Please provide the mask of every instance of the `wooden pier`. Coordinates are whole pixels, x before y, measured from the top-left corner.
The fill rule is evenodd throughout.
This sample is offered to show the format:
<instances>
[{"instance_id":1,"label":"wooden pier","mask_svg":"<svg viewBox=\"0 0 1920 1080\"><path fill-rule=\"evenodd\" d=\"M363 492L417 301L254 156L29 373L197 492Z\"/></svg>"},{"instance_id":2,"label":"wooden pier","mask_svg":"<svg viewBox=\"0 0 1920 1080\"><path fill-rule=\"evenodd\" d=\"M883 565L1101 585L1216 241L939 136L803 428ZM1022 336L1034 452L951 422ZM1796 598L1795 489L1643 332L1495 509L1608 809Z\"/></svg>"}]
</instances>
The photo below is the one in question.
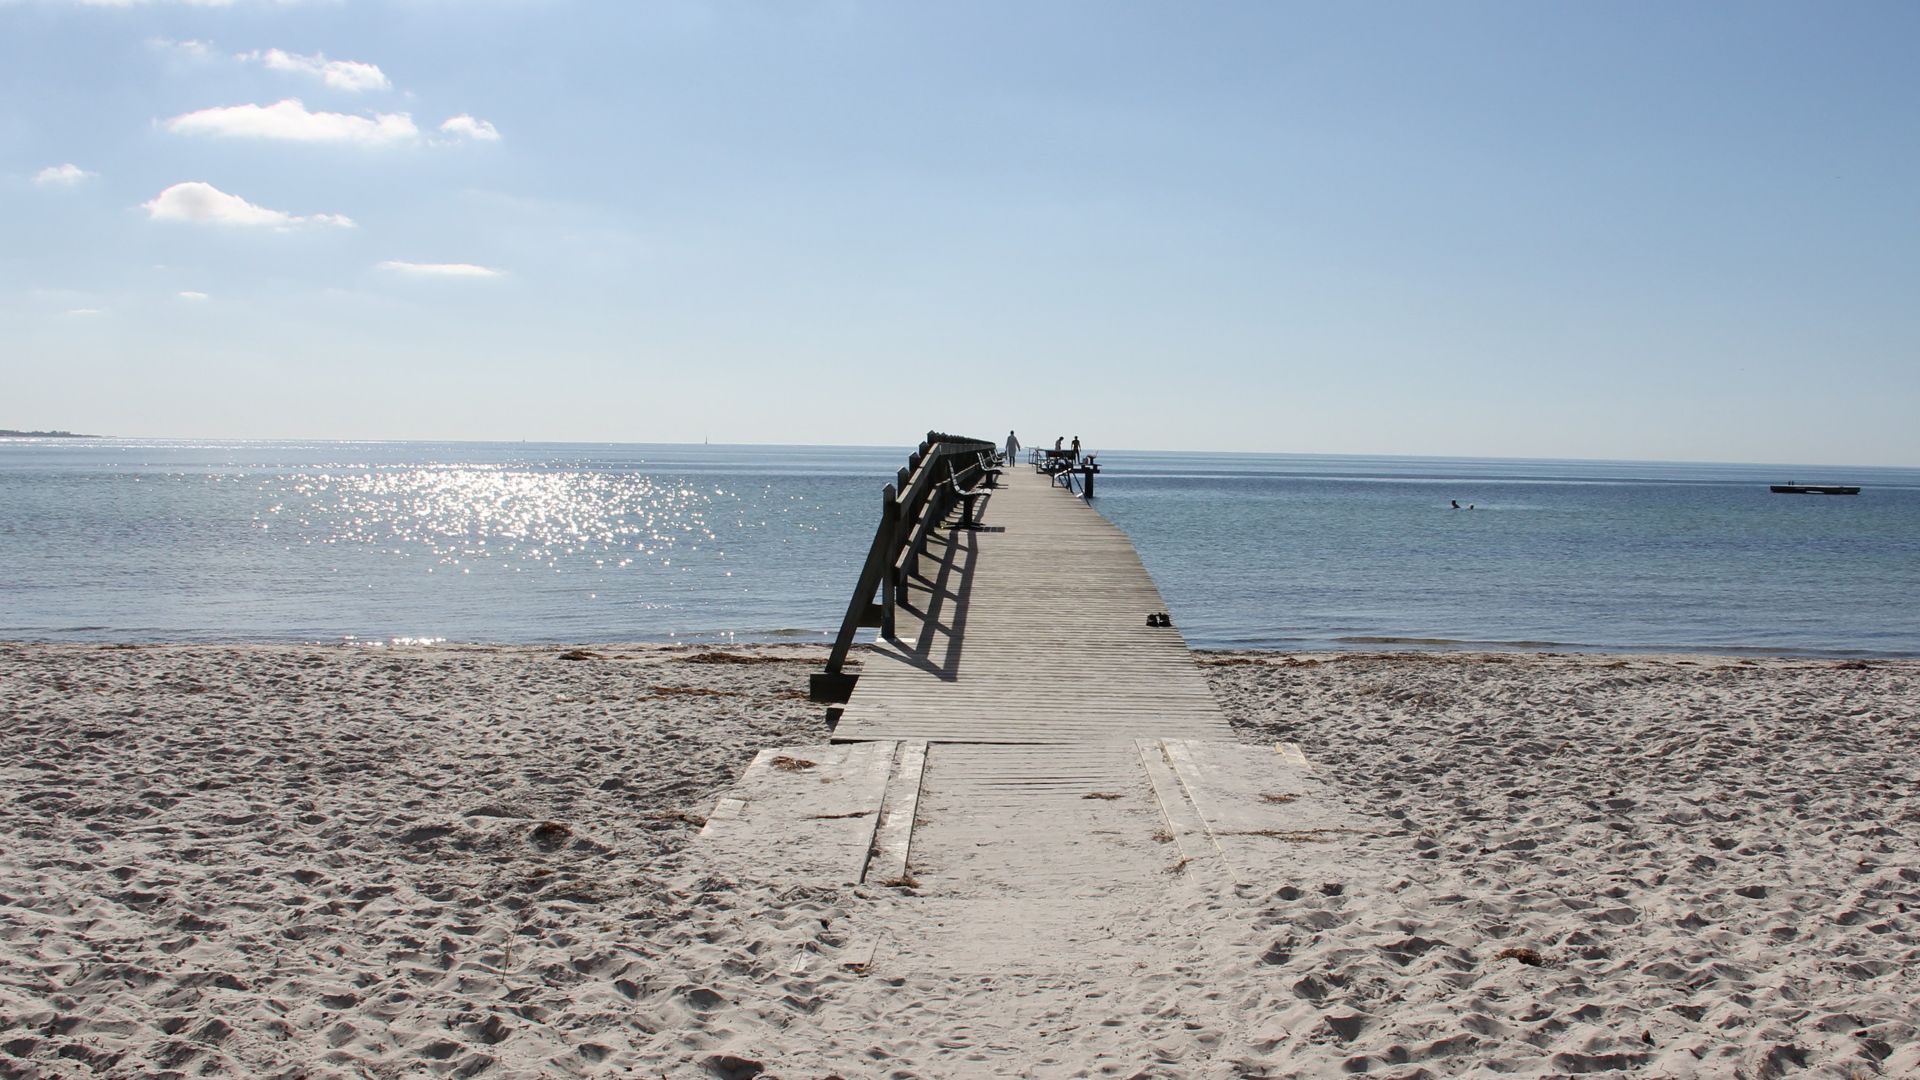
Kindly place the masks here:
<instances>
[{"instance_id":1,"label":"wooden pier","mask_svg":"<svg viewBox=\"0 0 1920 1080\"><path fill-rule=\"evenodd\" d=\"M1101 808L1042 804L1135 802L1159 822L1146 832L1170 836L1186 861L1199 860L1238 880L1258 859L1241 839L1223 839L1215 823L1232 818L1240 838L1260 831L1241 802L1258 799L1248 785L1281 788L1306 776L1305 758L1291 745L1258 748L1251 769L1221 767L1235 738L1127 535L1098 513L1052 456L996 465L990 443L931 433L883 494L876 535L826 671L813 677L814 696L829 702L827 746L765 751L713 812L708 836L736 835L761 873L848 882L903 879L925 869L924 807L952 804L988 833L1037 825L1056 834L1059 815ZM767 856L756 840L796 822L821 822L802 862ZM851 644L861 626L879 626L879 639L856 655ZM1297 826L1302 807L1267 822L1276 831Z\"/></svg>"},{"instance_id":2,"label":"wooden pier","mask_svg":"<svg viewBox=\"0 0 1920 1080\"><path fill-rule=\"evenodd\" d=\"M702 836L715 870L770 882L869 887L881 907L842 963L861 972L934 981L939 994L977 979L1081 980L1178 960L1210 926L1227 933L1236 891L1286 873L1321 880L1338 877L1336 849L1315 842L1356 829L1344 810L1327 798L1297 746L1239 744L1177 629L1157 618L1168 609L1126 536L1061 479L1019 462L990 469L984 443L932 437L883 495L880 527L828 671L814 680L815 695L834 702L825 743L764 751L715 809ZM855 628L884 623L880 638L863 652L850 649ZM952 1075L1025 1075L1016 1050L1002 1072L961 1069ZM1021 1032L1001 1032L1003 1045L1018 1048ZM1165 934L1177 911L1182 934Z\"/></svg>"},{"instance_id":3,"label":"wooden pier","mask_svg":"<svg viewBox=\"0 0 1920 1080\"><path fill-rule=\"evenodd\" d=\"M875 643L833 733L834 740L915 739L945 742L1036 744L1126 740L1142 735L1225 740L1232 737L1178 629L1148 624L1167 608L1127 537L1088 504L1028 467L1007 468L980 508L973 529L951 525L937 531L907 577L899 605L899 632Z\"/></svg>"}]
</instances>

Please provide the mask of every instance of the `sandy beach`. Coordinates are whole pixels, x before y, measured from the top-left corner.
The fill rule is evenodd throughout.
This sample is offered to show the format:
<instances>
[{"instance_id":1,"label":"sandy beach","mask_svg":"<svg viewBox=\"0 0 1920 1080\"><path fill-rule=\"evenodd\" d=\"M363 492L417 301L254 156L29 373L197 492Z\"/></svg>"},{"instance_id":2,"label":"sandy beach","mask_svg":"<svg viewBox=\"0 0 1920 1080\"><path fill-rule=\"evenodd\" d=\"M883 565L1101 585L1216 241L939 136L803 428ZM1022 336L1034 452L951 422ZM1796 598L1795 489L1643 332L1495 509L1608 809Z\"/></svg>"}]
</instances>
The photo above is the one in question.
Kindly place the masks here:
<instances>
[{"instance_id":1,"label":"sandy beach","mask_svg":"<svg viewBox=\"0 0 1920 1080\"><path fill-rule=\"evenodd\" d=\"M1318 789L1359 827L1297 844L1299 871L1226 894L1171 876L1166 911L1115 911L1111 953L1082 972L957 976L869 970L854 955L877 934L912 935L924 898L900 886L785 887L712 873L694 839L706 815L760 748L823 743L822 715L804 690L823 653L815 647L354 647L4 645L0 660L0 1076L164 1076L1307 1077L1353 1072L1379 1076L1920 1076L1920 662L1514 654L1199 654L1215 693L1249 747L1298 742Z\"/></svg>"}]
</instances>

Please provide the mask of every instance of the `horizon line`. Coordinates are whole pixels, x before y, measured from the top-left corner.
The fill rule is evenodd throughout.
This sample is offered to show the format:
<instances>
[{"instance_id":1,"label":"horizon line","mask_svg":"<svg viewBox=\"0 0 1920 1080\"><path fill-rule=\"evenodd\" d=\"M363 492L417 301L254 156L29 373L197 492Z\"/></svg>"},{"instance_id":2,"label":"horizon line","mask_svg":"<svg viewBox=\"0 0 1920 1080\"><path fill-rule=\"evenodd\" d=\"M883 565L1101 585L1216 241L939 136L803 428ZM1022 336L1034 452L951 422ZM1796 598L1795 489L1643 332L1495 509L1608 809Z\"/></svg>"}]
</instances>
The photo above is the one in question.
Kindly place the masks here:
<instances>
[{"instance_id":1,"label":"horizon line","mask_svg":"<svg viewBox=\"0 0 1920 1080\"><path fill-rule=\"evenodd\" d=\"M130 435L65 433L0 435L0 440L24 442L38 441L79 442L110 440L125 442L210 443L330 443L356 445L405 444L585 446L639 446L885 450L915 445L903 443L686 442L673 441L611 440L435 438L431 437L215 436ZM1665 458L1541 456L1497 454L1374 452L1310 450L1253 450L1133 446L1094 448L1095 453L1133 453L1288 457L1303 458L1368 458L1435 461L1456 460L1503 462L1555 462L1559 463L1790 467L1838 469L1914 470L1920 465Z\"/></svg>"}]
</instances>

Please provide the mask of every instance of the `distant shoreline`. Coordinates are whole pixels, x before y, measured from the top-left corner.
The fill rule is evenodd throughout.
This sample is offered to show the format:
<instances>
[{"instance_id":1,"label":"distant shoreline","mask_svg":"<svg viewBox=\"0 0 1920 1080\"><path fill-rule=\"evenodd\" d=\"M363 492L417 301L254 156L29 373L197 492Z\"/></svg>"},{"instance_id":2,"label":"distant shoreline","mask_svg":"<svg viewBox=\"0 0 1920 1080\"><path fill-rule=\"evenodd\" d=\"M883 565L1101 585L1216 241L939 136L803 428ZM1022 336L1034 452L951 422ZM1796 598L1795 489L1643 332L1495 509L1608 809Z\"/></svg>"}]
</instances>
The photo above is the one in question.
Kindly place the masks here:
<instances>
[{"instance_id":1,"label":"distant shoreline","mask_svg":"<svg viewBox=\"0 0 1920 1080\"><path fill-rule=\"evenodd\" d=\"M1124 457L1132 468L1141 456L1186 459L1196 468L1207 459L1266 459L1272 463L1297 465L1342 462L1409 465L1454 464L1497 466L1614 466L1604 479L1640 478L1640 473L1620 474L1618 468L1721 470L1732 468L1752 471L1740 479L1770 484L1787 475L1908 472L1920 469L1920 461L1910 464L1864 464L1857 462L1807 462L1597 457L1585 458L1462 455L1435 453L1369 453L1323 450L1226 450L1107 446L1101 462ZM0 428L0 437L126 439L159 445L242 444L266 447L321 444L352 446L558 448L754 451L821 450L892 453L909 443L668 442L597 439L491 439L414 437L254 436L159 434L85 434L60 431L20 431ZM1878 483L1907 483L1904 479L1880 477Z\"/></svg>"}]
</instances>

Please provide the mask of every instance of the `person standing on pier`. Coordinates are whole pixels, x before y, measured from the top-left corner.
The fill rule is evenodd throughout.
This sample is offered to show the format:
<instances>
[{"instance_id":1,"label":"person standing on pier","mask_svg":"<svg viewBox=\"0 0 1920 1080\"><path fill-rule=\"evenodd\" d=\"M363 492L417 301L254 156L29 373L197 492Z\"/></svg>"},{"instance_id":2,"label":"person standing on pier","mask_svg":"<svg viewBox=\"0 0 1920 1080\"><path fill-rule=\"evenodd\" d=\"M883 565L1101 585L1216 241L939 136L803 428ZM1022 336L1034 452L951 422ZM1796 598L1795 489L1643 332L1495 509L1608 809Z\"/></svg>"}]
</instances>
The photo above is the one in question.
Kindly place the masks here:
<instances>
[{"instance_id":1,"label":"person standing on pier","mask_svg":"<svg viewBox=\"0 0 1920 1080\"><path fill-rule=\"evenodd\" d=\"M1072 456L1075 463L1079 462L1081 447L1081 440L1077 434L1072 438L1071 445Z\"/></svg>"},{"instance_id":2,"label":"person standing on pier","mask_svg":"<svg viewBox=\"0 0 1920 1080\"><path fill-rule=\"evenodd\" d=\"M1013 464L1020 449L1020 444L1014 431L1010 430L1006 440L1005 461L1009 465Z\"/></svg>"}]
</instances>

